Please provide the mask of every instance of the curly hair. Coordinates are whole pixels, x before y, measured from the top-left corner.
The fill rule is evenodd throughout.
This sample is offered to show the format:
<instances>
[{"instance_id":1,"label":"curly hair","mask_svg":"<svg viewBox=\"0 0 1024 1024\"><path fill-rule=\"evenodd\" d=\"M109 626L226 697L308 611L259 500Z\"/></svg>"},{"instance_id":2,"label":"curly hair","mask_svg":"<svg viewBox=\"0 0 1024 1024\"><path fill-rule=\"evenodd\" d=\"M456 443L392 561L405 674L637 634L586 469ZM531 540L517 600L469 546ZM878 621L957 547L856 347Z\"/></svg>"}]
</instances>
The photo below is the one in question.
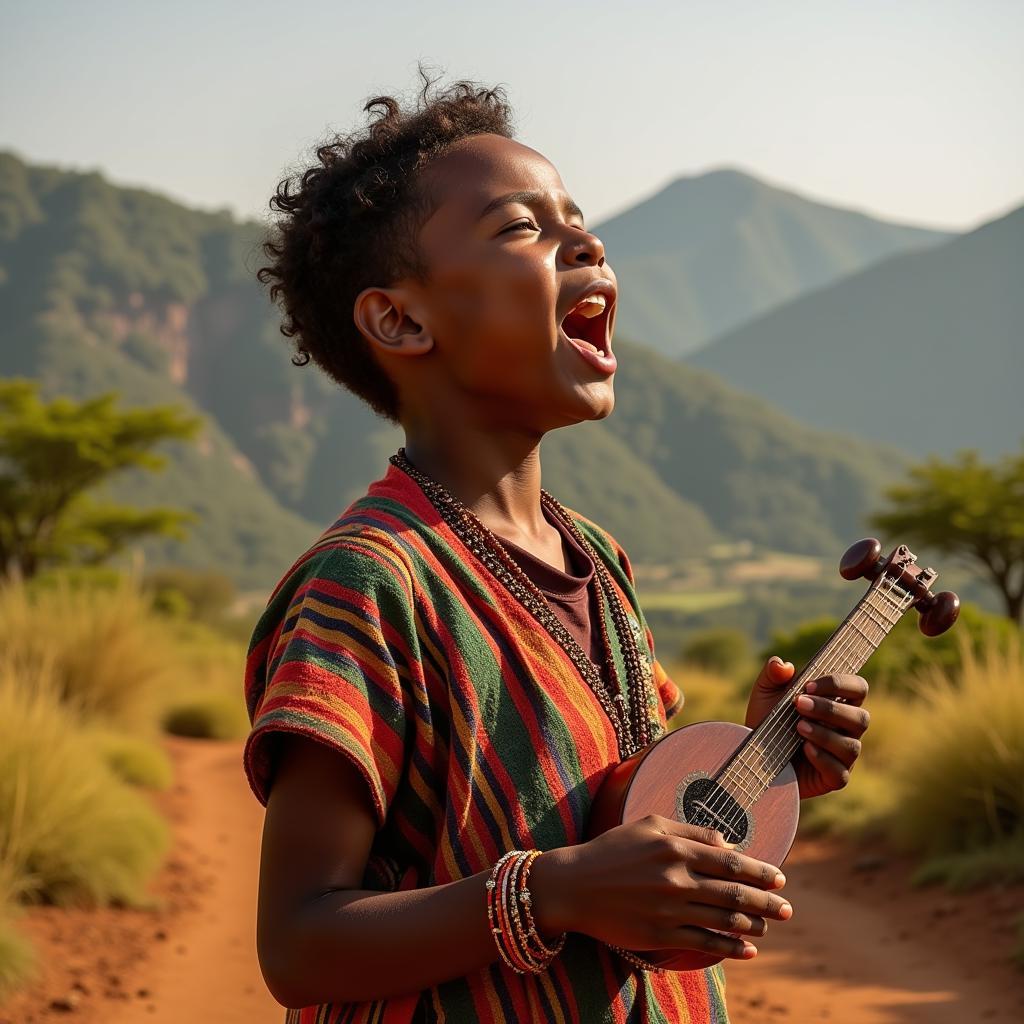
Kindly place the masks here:
<instances>
[{"instance_id":1,"label":"curly hair","mask_svg":"<svg viewBox=\"0 0 1024 1024\"><path fill-rule=\"evenodd\" d=\"M413 107L405 110L393 96L374 96L362 108L372 116L363 128L346 135L337 135L316 149L318 163L281 181L268 206L281 214L260 248L271 262L256 272L261 284L271 283L270 299L282 308L281 334L295 341L294 365L307 365L311 359L339 384L365 400L378 414L397 424L400 406L396 386L373 358L369 344L353 323L354 298L366 287L390 285L404 277L427 279L417 244L418 231L428 212L430 199L419 186L419 172L455 142L473 134L490 133L512 138L512 114L502 87L488 88L463 79L439 91L421 66L422 85Z\"/></svg>"}]
</instances>

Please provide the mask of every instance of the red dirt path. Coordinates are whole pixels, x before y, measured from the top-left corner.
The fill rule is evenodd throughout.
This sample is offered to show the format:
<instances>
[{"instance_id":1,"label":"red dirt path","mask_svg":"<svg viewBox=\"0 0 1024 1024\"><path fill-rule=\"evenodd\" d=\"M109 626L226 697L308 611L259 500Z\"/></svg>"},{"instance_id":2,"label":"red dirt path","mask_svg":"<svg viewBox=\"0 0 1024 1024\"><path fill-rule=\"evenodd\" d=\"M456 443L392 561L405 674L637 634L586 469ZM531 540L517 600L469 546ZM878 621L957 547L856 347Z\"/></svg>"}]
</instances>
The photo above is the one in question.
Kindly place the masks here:
<instances>
[{"instance_id":1,"label":"red dirt path","mask_svg":"<svg viewBox=\"0 0 1024 1024\"><path fill-rule=\"evenodd\" d=\"M173 824L176 844L151 889L166 904L160 911L31 909L20 922L41 953L42 977L0 1007L0 1024L46 1024L58 1020L89 1024L282 1024L284 1011L265 990L255 954L254 924L263 811L247 787L241 765L241 743L165 738L176 768L176 786L152 798ZM732 1024L820 1021L843 1024L965 1024L1024 1020L1024 975L1007 960L1015 939L1011 919L1024 911L1024 887L990 887L964 895L907 888L908 864L829 844L801 841L786 866L794 916L788 923L774 923L755 962L729 967L729 1005Z\"/></svg>"}]
</instances>

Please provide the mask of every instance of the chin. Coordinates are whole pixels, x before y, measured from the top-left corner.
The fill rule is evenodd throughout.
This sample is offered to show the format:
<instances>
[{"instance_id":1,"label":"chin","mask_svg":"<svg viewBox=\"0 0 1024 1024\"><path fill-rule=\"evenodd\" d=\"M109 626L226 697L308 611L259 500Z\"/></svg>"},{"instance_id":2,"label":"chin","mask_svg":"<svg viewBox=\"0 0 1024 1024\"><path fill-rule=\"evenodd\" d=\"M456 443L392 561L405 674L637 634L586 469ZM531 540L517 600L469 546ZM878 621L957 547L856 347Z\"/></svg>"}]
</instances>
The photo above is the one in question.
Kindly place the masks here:
<instances>
[{"instance_id":1,"label":"chin","mask_svg":"<svg viewBox=\"0 0 1024 1024\"><path fill-rule=\"evenodd\" d=\"M565 407L563 416L552 427L568 426L576 423L606 419L612 412L615 404L614 392L609 382L601 387L601 394L592 394L588 392L576 393L576 401Z\"/></svg>"}]
</instances>

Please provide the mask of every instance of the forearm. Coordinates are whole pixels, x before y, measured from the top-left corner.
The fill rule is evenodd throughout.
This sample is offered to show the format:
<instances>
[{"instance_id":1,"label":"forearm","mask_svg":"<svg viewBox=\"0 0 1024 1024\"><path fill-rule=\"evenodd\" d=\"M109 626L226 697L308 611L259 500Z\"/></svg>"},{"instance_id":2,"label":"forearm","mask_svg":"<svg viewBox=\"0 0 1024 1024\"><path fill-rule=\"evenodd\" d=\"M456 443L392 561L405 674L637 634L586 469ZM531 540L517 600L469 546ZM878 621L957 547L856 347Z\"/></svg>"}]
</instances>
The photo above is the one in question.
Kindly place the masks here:
<instances>
[{"instance_id":1,"label":"forearm","mask_svg":"<svg viewBox=\"0 0 1024 1024\"><path fill-rule=\"evenodd\" d=\"M273 967L274 994L288 1007L379 999L418 991L479 970L500 957L488 924L486 909L486 885L491 869L467 878L437 886L391 893L357 890L335 890L305 905L289 923L288 934L273 943L282 953L282 962ZM561 920L542 909L539 897L534 909L541 934L550 935ZM538 872L545 857L540 857L531 876L531 890L540 895L533 878L555 881L548 864Z\"/></svg>"}]
</instances>

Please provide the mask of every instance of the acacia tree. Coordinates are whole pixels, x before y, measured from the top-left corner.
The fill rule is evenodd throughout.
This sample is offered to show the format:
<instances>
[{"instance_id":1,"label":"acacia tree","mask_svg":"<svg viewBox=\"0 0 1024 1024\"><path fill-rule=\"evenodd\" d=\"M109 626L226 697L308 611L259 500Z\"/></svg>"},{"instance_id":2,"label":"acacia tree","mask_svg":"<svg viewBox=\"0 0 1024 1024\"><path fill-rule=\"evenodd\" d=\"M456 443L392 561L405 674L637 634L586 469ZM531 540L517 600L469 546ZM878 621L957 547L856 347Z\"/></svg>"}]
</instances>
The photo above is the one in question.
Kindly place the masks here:
<instances>
[{"instance_id":1,"label":"acacia tree","mask_svg":"<svg viewBox=\"0 0 1024 1024\"><path fill-rule=\"evenodd\" d=\"M990 464L983 461L976 451L964 451L948 462L933 458L909 471L909 482L889 488L885 495L893 507L874 516L871 523L882 530L960 557L981 570L997 588L1005 603L1007 618L1020 625L1024 603L1024 450L1019 454L1006 455Z\"/></svg>"},{"instance_id":2,"label":"acacia tree","mask_svg":"<svg viewBox=\"0 0 1024 1024\"><path fill-rule=\"evenodd\" d=\"M39 398L37 382L25 379L0 380L0 575L30 577L46 566L73 562L96 564L110 557L131 541L149 535L184 537L183 525L195 519L192 513L164 507L139 509L100 500L88 493L122 468L137 467L155 470L166 465L166 459L149 450L165 439L190 439L201 426L201 419L185 416L172 406L122 411L114 409L115 393L79 402L64 397L45 402Z\"/></svg>"}]
</instances>

